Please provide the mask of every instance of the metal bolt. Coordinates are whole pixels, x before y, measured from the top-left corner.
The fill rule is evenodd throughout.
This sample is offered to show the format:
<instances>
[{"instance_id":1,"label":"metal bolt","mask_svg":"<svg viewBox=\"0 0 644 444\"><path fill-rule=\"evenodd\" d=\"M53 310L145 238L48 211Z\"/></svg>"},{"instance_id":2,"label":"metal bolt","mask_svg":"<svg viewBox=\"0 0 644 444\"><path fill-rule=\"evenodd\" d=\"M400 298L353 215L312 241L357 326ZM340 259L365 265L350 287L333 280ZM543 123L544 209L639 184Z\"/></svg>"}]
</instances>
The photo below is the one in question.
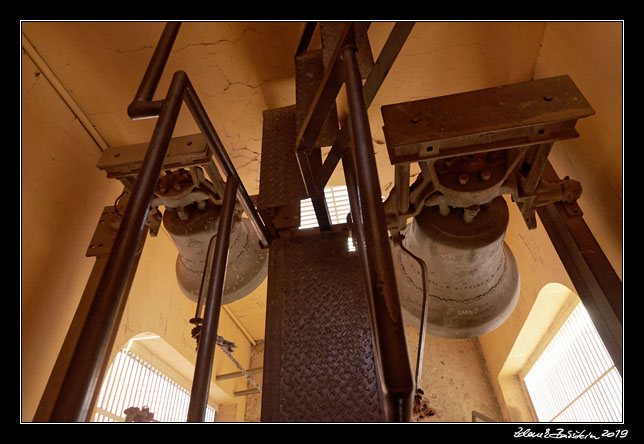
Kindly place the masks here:
<instances>
[{"instance_id":1,"label":"metal bolt","mask_svg":"<svg viewBox=\"0 0 644 444\"><path fill-rule=\"evenodd\" d=\"M159 190L159 192L164 193L168 190L167 189L165 185L165 184L160 183L158 188Z\"/></svg>"},{"instance_id":2,"label":"metal bolt","mask_svg":"<svg viewBox=\"0 0 644 444\"><path fill-rule=\"evenodd\" d=\"M547 94L542 98L546 101L551 101L553 97L551 96L553 95Z\"/></svg>"},{"instance_id":3,"label":"metal bolt","mask_svg":"<svg viewBox=\"0 0 644 444\"><path fill-rule=\"evenodd\" d=\"M176 180L173 186L176 191L181 191L182 187L181 188L181 184L179 180Z\"/></svg>"},{"instance_id":4,"label":"metal bolt","mask_svg":"<svg viewBox=\"0 0 644 444\"><path fill-rule=\"evenodd\" d=\"M485 169L481 171L480 175L482 180L486 181L490 179L491 177L491 172L489 169Z\"/></svg>"},{"instance_id":5,"label":"metal bolt","mask_svg":"<svg viewBox=\"0 0 644 444\"><path fill-rule=\"evenodd\" d=\"M199 210L203 210L206 206L207 200L202 200L197 202L197 206Z\"/></svg>"},{"instance_id":6,"label":"metal bolt","mask_svg":"<svg viewBox=\"0 0 644 444\"><path fill-rule=\"evenodd\" d=\"M187 220L189 219L189 215L186 211L184 207L177 207L176 209L178 217L182 220Z\"/></svg>"},{"instance_id":7,"label":"metal bolt","mask_svg":"<svg viewBox=\"0 0 644 444\"><path fill-rule=\"evenodd\" d=\"M466 223L470 223L476 216L479 212L481 207L478 205L473 205L467 208L464 208L463 217L463 218Z\"/></svg>"},{"instance_id":8,"label":"metal bolt","mask_svg":"<svg viewBox=\"0 0 644 444\"><path fill-rule=\"evenodd\" d=\"M466 185L469 181L469 174L465 173L462 173L458 176L458 180L461 185Z\"/></svg>"}]
</instances>

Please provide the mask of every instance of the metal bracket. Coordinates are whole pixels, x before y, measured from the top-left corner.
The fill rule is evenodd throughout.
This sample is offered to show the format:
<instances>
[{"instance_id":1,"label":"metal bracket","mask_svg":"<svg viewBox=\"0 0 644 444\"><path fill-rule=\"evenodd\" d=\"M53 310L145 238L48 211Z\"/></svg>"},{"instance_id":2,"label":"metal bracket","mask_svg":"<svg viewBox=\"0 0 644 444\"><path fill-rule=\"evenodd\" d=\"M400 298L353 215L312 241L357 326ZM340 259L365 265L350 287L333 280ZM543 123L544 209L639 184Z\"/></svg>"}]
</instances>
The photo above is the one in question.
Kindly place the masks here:
<instances>
[{"instance_id":1,"label":"metal bracket","mask_svg":"<svg viewBox=\"0 0 644 444\"><path fill-rule=\"evenodd\" d=\"M397 185L386 203L388 225L393 229L399 229L410 215L409 210L419 211L430 197L446 211L450 205L461 208L482 204L501 194L509 193L520 208L529 229L536 228L536 208L554 202L564 201L571 205L571 214L580 214L580 209L573 204L581 193L580 183L566 178L556 183L540 181L544 166L555 141L579 136L574 128L578 119L592 115L594 111L568 76L561 76L452 95L383 106L384 133L391 163L397 167L418 161L422 171L422 181L411 186L409 194L409 208L405 211L393 202L404 196L398 185L406 181L396 176Z\"/></svg>"},{"instance_id":2,"label":"metal bracket","mask_svg":"<svg viewBox=\"0 0 644 444\"><path fill-rule=\"evenodd\" d=\"M113 242L116 237L121 219L121 216L118 214L115 206L106 206L101 214L94 233L86 252L86 257L96 257L109 255Z\"/></svg>"}]
</instances>

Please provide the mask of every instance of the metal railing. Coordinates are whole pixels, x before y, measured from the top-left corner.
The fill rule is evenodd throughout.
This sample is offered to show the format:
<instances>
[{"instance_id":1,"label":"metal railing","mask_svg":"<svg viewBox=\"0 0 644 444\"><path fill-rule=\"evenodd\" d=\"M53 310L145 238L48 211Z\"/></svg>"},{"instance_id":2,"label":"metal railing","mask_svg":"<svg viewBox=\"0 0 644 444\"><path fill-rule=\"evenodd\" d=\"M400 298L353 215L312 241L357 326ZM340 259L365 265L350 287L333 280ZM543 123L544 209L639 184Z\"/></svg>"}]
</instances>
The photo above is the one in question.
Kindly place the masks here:
<instances>
[{"instance_id":1,"label":"metal railing","mask_svg":"<svg viewBox=\"0 0 644 444\"><path fill-rule=\"evenodd\" d=\"M164 100L152 100L180 26L178 22L167 23L134 99L127 110L131 119L158 118L152 136L106 264L50 417L50 421L74 422L88 420L95 402L128 295L127 284L131 277L140 240L147 234L145 224L150 205L182 103L186 105L206 140L214 158L226 177L223 207L214 253L213 265L209 271L204 314L187 421L203 421L211 375L227 258L229 237L235 203L239 200L263 246L269 245L272 233L277 233L271 220L261 220L185 71L175 72ZM344 27L313 103L297 139L296 155L308 194L314 206L321 230L329 230L330 225L323 188L341 158L350 198L353 225L368 296L369 308L385 399L385 419L391 421L410 421L414 387L408 356L383 205L366 109L374 97L413 26L412 22L396 24L363 87L356 57L355 31L351 22ZM346 84L350 118L344 122L325 161L316 172L308 158L323 123L343 84ZM308 24L299 51L306 50L313 28Z\"/></svg>"},{"instance_id":2,"label":"metal railing","mask_svg":"<svg viewBox=\"0 0 644 444\"><path fill-rule=\"evenodd\" d=\"M156 101L152 99L180 26L178 22L167 23L135 97L128 109L129 116L134 119L157 117L157 121L143 162L99 283L51 414L50 422L78 422L88 420L103 376L127 298L126 288L133 267L139 241L146 234L145 223L150 205L181 105L185 103L206 140L217 163L226 176L226 189L223 203L224 211L220 225L222 233L232 220L235 199L239 202L252 224L262 244L267 247L271 238L265 223L258 214L201 103L186 73L180 70L174 74L165 99ZM217 261L212 269L206 302L206 310L201 339L205 344L212 342L213 347L201 346L197 359L193 397L200 400L203 389L204 380L210 381L211 355L207 349L214 350L227 257L229 236L219 235L215 246ZM203 420L206 405L199 400L199 408L191 404L189 420Z\"/></svg>"}]
</instances>

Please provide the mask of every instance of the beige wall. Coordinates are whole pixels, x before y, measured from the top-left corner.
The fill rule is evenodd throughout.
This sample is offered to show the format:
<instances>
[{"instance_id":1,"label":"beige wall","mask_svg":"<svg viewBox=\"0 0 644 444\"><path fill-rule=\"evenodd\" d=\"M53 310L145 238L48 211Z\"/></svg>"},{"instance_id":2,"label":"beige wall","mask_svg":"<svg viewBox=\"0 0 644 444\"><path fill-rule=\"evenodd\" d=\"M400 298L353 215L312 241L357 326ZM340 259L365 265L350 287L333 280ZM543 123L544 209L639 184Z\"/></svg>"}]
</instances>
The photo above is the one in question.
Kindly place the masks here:
<instances>
[{"instance_id":1,"label":"beige wall","mask_svg":"<svg viewBox=\"0 0 644 444\"><path fill-rule=\"evenodd\" d=\"M112 204L120 192L118 185L105 179L95 166L101 151L28 56L22 54L22 162L21 229L22 255L21 259L22 347L22 419L28 421L32 418L79 301L95 259L84 257L103 207Z\"/></svg>"},{"instance_id":2,"label":"beige wall","mask_svg":"<svg viewBox=\"0 0 644 444\"><path fill-rule=\"evenodd\" d=\"M619 276L622 276L622 230L623 202L622 197L623 147L622 143L623 121L623 24L618 22L556 22L547 24L541 49L535 67L535 79L565 74L569 75L595 110L595 115L581 120L577 126L580 138L555 144L555 148L551 155L553 165L560 176L568 175L581 182L584 190L579 202L584 213L584 218Z\"/></svg>"}]
</instances>

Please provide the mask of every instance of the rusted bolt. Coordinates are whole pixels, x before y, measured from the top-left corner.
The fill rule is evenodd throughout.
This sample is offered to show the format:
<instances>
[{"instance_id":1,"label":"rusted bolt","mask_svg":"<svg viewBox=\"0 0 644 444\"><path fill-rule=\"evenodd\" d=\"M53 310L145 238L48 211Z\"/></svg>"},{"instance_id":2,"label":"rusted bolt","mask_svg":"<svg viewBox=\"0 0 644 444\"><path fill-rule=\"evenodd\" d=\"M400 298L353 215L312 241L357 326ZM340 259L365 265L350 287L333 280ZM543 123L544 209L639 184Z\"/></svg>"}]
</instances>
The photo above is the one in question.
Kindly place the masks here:
<instances>
[{"instance_id":1,"label":"rusted bolt","mask_svg":"<svg viewBox=\"0 0 644 444\"><path fill-rule=\"evenodd\" d=\"M197 206L199 210L203 210L206 206L207 200L202 200L197 202Z\"/></svg>"},{"instance_id":2,"label":"rusted bolt","mask_svg":"<svg viewBox=\"0 0 644 444\"><path fill-rule=\"evenodd\" d=\"M179 180L176 180L173 186L176 191L181 191L182 187L181 188L181 184Z\"/></svg>"},{"instance_id":3,"label":"rusted bolt","mask_svg":"<svg viewBox=\"0 0 644 444\"><path fill-rule=\"evenodd\" d=\"M415 124L419 122L419 118L417 117L413 117L412 119L411 117L411 122Z\"/></svg>"},{"instance_id":4,"label":"rusted bolt","mask_svg":"<svg viewBox=\"0 0 644 444\"><path fill-rule=\"evenodd\" d=\"M489 169L485 169L481 171L480 175L482 180L486 181L490 179L491 177L491 172Z\"/></svg>"},{"instance_id":5,"label":"rusted bolt","mask_svg":"<svg viewBox=\"0 0 644 444\"><path fill-rule=\"evenodd\" d=\"M547 95L544 95L543 99L546 101L551 101L553 97L549 94L545 94Z\"/></svg>"},{"instance_id":6,"label":"rusted bolt","mask_svg":"<svg viewBox=\"0 0 644 444\"><path fill-rule=\"evenodd\" d=\"M167 189L165 185L161 183L160 183L158 187L159 192L164 193L168 190Z\"/></svg>"},{"instance_id":7,"label":"rusted bolt","mask_svg":"<svg viewBox=\"0 0 644 444\"><path fill-rule=\"evenodd\" d=\"M458 175L458 180L461 185L466 185L469 181L469 174L465 173L462 173Z\"/></svg>"}]
</instances>

